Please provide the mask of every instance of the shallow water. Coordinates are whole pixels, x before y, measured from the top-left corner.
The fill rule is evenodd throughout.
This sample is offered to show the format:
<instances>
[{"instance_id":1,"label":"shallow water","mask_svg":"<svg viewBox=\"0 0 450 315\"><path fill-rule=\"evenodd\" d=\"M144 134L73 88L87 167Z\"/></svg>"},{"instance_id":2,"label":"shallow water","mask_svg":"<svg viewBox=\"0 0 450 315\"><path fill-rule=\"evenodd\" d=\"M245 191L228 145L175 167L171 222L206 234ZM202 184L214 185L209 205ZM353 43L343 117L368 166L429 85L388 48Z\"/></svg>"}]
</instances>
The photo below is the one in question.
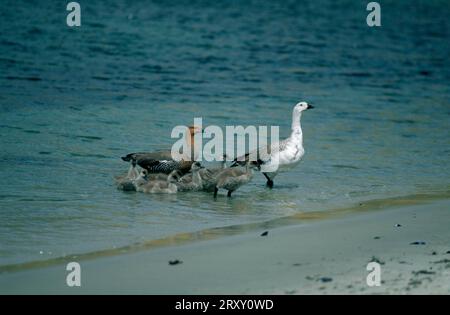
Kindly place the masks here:
<instances>
[{"instance_id":1,"label":"shallow water","mask_svg":"<svg viewBox=\"0 0 450 315\"><path fill-rule=\"evenodd\" d=\"M305 5L294 1L182 1L128 2L115 0L82 2L82 27L70 30L65 24L65 6L52 1L3 1L0 10L0 174L3 184L0 190L0 265L11 264L120 247L135 243L208 228L263 221L303 212L333 209L367 200L421 193L439 193L449 190L450 46L450 5L445 1L419 1L413 6L407 1L383 1L382 6L382 28L372 29L365 24L365 1L312 1ZM302 163L290 173L282 174L275 179L275 190L265 189L263 176L257 175L253 182L239 190L231 200L222 197L215 201L206 193L179 194L174 196L146 195L116 191L112 177L128 167L118 157L132 151L164 149L171 146L170 132L173 126L193 124L193 117L203 117L204 125L279 125L283 137L289 134L291 108L299 100L311 101L317 108L302 115L306 154Z\"/></svg>"}]
</instances>

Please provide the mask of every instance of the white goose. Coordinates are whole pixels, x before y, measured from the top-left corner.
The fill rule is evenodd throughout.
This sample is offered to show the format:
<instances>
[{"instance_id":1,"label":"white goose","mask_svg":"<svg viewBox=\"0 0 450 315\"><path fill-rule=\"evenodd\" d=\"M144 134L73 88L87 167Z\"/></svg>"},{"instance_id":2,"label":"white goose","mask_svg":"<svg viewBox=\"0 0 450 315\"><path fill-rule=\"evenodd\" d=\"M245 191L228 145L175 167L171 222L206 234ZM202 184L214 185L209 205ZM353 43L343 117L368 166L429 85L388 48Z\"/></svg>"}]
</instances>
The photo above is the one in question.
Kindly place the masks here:
<instances>
[{"instance_id":1,"label":"white goose","mask_svg":"<svg viewBox=\"0 0 450 315\"><path fill-rule=\"evenodd\" d=\"M290 137L279 142L271 144L270 147L264 146L252 152L245 154L245 156L236 158L232 166L244 165L250 156L256 156L258 160L262 165L262 171L267 180L267 186L271 188L273 187L273 178L280 172L285 171L296 166L301 160L305 152L303 145L303 135L300 121L303 111L313 108L313 106L305 102L300 102L294 106L292 117L292 131Z\"/></svg>"}]
</instances>

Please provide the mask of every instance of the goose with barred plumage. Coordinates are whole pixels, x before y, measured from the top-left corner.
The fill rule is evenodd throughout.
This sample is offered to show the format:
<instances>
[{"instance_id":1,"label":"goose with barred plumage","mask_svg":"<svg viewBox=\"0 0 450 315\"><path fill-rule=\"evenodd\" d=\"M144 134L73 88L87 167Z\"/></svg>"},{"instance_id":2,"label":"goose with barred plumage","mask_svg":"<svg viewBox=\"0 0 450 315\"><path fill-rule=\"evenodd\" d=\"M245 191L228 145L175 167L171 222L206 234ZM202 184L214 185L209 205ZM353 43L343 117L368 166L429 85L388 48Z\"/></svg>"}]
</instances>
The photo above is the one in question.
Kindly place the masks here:
<instances>
[{"instance_id":1,"label":"goose with barred plumage","mask_svg":"<svg viewBox=\"0 0 450 315\"><path fill-rule=\"evenodd\" d=\"M141 167L145 169L150 173L159 173L170 174L172 171L177 170L184 174L190 170L193 163L197 157L199 149L194 140L195 134L202 132L201 128L194 126L189 126L186 135L186 139L187 147L191 147L191 153L188 158L177 161L172 158L171 151L145 152L131 153L122 157L122 161L134 161Z\"/></svg>"}]
</instances>

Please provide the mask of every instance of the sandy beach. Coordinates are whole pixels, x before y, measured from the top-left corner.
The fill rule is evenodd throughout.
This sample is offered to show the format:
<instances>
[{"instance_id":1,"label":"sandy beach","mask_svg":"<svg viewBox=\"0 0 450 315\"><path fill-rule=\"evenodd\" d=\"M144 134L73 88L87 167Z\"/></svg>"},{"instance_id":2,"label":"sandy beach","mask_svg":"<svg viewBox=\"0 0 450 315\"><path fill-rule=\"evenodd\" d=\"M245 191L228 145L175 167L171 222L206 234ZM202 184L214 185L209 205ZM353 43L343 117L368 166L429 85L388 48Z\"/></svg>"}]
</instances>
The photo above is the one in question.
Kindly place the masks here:
<instances>
[{"instance_id":1,"label":"sandy beach","mask_svg":"<svg viewBox=\"0 0 450 315\"><path fill-rule=\"evenodd\" d=\"M190 240L184 244L163 246L117 255L103 255L106 257L81 259L81 287L67 287L65 279L68 273L65 269L66 263L56 262L48 266L15 271L3 269L0 275L0 294L99 294L103 293L148 294L400 294L450 294L450 200L425 200L413 205L405 199L398 199L391 206L375 207L351 215L343 213L327 219L306 220L304 224L276 225L266 224L245 233L196 241ZM365 267L371 260L381 264L381 287L370 287L365 283L368 272ZM178 264L168 264L178 259Z\"/></svg>"}]
</instances>

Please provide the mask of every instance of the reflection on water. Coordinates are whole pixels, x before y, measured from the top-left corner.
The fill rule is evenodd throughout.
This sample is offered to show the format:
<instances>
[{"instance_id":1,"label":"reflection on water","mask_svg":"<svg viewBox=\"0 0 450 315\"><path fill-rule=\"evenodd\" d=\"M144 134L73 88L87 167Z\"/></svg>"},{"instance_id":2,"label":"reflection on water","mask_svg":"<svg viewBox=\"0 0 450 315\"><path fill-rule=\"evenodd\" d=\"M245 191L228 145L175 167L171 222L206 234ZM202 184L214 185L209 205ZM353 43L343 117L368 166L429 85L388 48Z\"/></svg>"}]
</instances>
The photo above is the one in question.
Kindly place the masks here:
<instances>
[{"instance_id":1,"label":"reflection on water","mask_svg":"<svg viewBox=\"0 0 450 315\"><path fill-rule=\"evenodd\" d=\"M368 200L420 193L440 193L449 190L449 151L450 47L448 39L450 7L441 1L417 1L414 12L404 13L406 0L383 3L383 26L376 30L365 25L365 1L327 1L322 2L274 1L177 1L173 3L111 0L106 11L101 1L83 4L82 27L76 30L64 26L66 11L53 1L41 1L30 11L28 2L5 0L0 15L0 176L3 180L0 196L0 265L48 259L72 254L102 251L185 233L219 227L267 221L317 210L329 211ZM170 131L174 125L190 125L195 117L203 116L204 125L279 125L283 138L289 134L291 108L300 99L316 104L316 110L305 113L303 120L306 154L302 163L290 173L282 174L275 179L275 190L266 190L264 176L256 175L253 182L239 190L231 200L221 196L215 201L210 194L201 193L166 196L119 192L113 186L113 176L127 169L120 156L131 151L158 150L170 147Z\"/></svg>"}]
</instances>

